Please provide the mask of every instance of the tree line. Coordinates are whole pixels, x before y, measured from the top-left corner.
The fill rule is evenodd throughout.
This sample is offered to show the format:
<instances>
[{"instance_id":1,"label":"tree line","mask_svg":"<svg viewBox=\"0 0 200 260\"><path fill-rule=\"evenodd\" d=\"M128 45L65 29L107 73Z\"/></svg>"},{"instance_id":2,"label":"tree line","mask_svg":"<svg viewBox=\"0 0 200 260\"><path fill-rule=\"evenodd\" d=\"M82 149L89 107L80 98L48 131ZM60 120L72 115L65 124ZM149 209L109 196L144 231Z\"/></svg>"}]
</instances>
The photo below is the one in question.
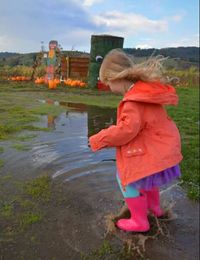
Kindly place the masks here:
<instances>
[{"instance_id":1,"label":"tree line","mask_svg":"<svg viewBox=\"0 0 200 260\"><path fill-rule=\"evenodd\" d=\"M140 58L149 57L152 55L163 55L163 56L178 60L179 59L186 62L192 63L196 66L198 65L199 61L199 47L179 47L175 48L166 48L158 49L152 48L148 49L132 48L124 48L125 52L136 57L142 57ZM11 67L19 65L30 66L32 66L37 57L38 53L29 53L25 54L6 52L0 52L0 66L11 66ZM70 51L63 51L63 55L68 55L72 54L74 55L74 52ZM80 55L88 55L89 57L89 53L79 51L75 54Z\"/></svg>"}]
</instances>

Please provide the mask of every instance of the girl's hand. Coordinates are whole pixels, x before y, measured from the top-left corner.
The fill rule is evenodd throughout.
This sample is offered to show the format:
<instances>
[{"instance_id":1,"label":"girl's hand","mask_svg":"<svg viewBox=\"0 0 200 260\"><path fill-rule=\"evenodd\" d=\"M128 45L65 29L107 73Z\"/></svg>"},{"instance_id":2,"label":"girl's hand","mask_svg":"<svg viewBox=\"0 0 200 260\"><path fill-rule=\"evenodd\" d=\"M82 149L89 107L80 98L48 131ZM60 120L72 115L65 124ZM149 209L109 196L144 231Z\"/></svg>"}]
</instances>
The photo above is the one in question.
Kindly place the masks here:
<instances>
[{"instance_id":1,"label":"girl's hand","mask_svg":"<svg viewBox=\"0 0 200 260\"><path fill-rule=\"evenodd\" d=\"M89 146L93 152L94 152L101 149L102 148L103 148L102 146L101 148L97 140L98 139L98 135L97 137L98 134L97 134L92 136L89 138Z\"/></svg>"}]
</instances>

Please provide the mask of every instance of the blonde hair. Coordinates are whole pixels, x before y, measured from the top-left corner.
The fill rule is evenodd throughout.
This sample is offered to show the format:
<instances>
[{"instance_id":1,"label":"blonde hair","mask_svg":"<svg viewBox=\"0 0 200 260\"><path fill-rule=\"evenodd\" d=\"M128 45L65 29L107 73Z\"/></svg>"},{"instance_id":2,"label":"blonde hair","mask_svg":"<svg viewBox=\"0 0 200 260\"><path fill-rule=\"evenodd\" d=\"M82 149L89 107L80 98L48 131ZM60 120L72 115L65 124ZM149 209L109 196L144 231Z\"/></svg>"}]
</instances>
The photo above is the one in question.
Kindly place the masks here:
<instances>
[{"instance_id":1,"label":"blonde hair","mask_svg":"<svg viewBox=\"0 0 200 260\"><path fill-rule=\"evenodd\" d=\"M152 56L147 60L139 64L135 64L132 56L128 55L120 49L113 49L106 55L102 63L100 70L100 80L106 84L110 81L114 80L123 79L129 80L135 82L139 80L148 82L155 81L160 81L163 83L169 82L169 79L164 76L163 63L167 58L165 58L162 56Z\"/></svg>"}]
</instances>

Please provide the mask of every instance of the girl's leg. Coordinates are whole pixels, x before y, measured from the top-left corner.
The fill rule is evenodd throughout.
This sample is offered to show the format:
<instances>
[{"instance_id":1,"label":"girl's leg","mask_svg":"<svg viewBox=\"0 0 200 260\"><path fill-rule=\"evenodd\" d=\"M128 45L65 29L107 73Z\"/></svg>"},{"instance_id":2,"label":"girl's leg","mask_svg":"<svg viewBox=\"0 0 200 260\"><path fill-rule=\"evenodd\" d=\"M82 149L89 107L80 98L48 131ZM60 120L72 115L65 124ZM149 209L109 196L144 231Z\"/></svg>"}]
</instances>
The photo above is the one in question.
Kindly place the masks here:
<instances>
[{"instance_id":1,"label":"girl's leg","mask_svg":"<svg viewBox=\"0 0 200 260\"><path fill-rule=\"evenodd\" d=\"M123 190L118 174L117 175L117 180L120 187L122 193L124 197L129 210L131 214L131 218L129 219L121 219L117 221L116 225L121 229L126 231L145 232L149 230L149 224L147 216L147 202L146 197L147 196L143 195L140 196L140 192L132 187L131 185L126 186L126 191Z\"/></svg>"},{"instance_id":2,"label":"girl's leg","mask_svg":"<svg viewBox=\"0 0 200 260\"><path fill-rule=\"evenodd\" d=\"M160 202L160 192L158 187L155 187L150 190L140 190L140 192L146 195L147 199L147 204L148 208L156 217L160 217L164 215L164 212L161 207Z\"/></svg>"},{"instance_id":3,"label":"girl's leg","mask_svg":"<svg viewBox=\"0 0 200 260\"><path fill-rule=\"evenodd\" d=\"M120 179L119 180L118 172L117 175L116 175L119 186L124 198L131 198L138 197L140 194L140 192L136 189L131 186L132 185L127 185L126 187L126 191L123 190Z\"/></svg>"}]
</instances>

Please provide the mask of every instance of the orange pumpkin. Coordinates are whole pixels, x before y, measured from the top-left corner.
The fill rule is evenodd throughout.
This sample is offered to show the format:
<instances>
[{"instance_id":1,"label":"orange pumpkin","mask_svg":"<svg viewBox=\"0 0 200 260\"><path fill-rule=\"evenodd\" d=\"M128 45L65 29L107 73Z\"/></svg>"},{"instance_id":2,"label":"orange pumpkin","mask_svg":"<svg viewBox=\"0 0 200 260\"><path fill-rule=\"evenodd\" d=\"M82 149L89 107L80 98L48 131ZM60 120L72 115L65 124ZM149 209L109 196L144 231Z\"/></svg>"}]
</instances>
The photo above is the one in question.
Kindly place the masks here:
<instances>
[{"instance_id":1,"label":"orange pumpkin","mask_svg":"<svg viewBox=\"0 0 200 260\"><path fill-rule=\"evenodd\" d=\"M67 79L66 84L69 85L73 82L72 81L71 79Z\"/></svg>"},{"instance_id":2,"label":"orange pumpkin","mask_svg":"<svg viewBox=\"0 0 200 260\"><path fill-rule=\"evenodd\" d=\"M39 78L37 77L35 81L36 84L40 83L39 82Z\"/></svg>"},{"instance_id":3,"label":"orange pumpkin","mask_svg":"<svg viewBox=\"0 0 200 260\"><path fill-rule=\"evenodd\" d=\"M44 78L39 78L39 84L43 84L45 82Z\"/></svg>"},{"instance_id":4,"label":"orange pumpkin","mask_svg":"<svg viewBox=\"0 0 200 260\"><path fill-rule=\"evenodd\" d=\"M49 80L48 85L50 90L51 89L55 89L57 85L55 81L53 80Z\"/></svg>"},{"instance_id":5,"label":"orange pumpkin","mask_svg":"<svg viewBox=\"0 0 200 260\"><path fill-rule=\"evenodd\" d=\"M81 82L80 85L80 87L85 87L86 84L83 82Z\"/></svg>"},{"instance_id":6,"label":"orange pumpkin","mask_svg":"<svg viewBox=\"0 0 200 260\"><path fill-rule=\"evenodd\" d=\"M54 79L54 81L56 84L60 84L60 79Z\"/></svg>"}]
</instances>

